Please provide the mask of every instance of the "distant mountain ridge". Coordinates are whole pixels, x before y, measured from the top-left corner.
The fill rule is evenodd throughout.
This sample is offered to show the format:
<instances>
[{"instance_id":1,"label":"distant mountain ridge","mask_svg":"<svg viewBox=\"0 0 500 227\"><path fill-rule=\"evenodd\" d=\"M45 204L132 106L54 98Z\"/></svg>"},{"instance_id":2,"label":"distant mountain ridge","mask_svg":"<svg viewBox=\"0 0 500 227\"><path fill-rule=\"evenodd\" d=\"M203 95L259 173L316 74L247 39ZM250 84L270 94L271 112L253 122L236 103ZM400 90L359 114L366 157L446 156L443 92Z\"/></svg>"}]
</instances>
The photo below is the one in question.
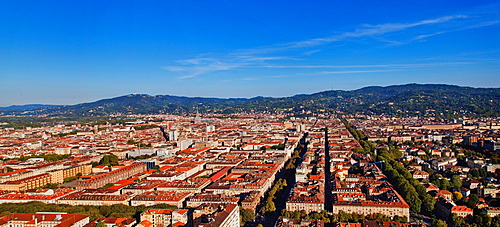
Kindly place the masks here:
<instances>
[{"instance_id":1,"label":"distant mountain ridge","mask_svg":"<svg viewBox=\"0 0 500 227\"><path fill-rule=\"evenodd\" d=\"M192 114L198 112L227 114L241 112L284 112L298 115L302 114L323 113L346 113L387 114L393 116L430 116L441 117L466 116L500 116L500 88L478 88L439 84L405 84L407 85L377 86L372 86L350 91L338 90L325 91L312 94L302 94L289 97L277 98L265 97L243 98L216 98L186 97L166 95L158 95L154 96L143 94L133 94L69 106L62 106L46 107L39 109L24 110L24 115L73 116L99 116L113 114ZM19 110L0 110L4 115L9 114L22 115Z\"/></svg>"},{"instance_id":2,"label":"distant mountain ridge","mask_svg":"<svg viewBox=\"0 0 500 227\"><path fill-rule=\"evenodd\" d=\"M25 105L13 105L6 107L0 107L0 111L16 111L29 110L38 109L56 107L61 106L63 105L55 105L37 104L27 104Z\"/></svg>"}]
</instances>

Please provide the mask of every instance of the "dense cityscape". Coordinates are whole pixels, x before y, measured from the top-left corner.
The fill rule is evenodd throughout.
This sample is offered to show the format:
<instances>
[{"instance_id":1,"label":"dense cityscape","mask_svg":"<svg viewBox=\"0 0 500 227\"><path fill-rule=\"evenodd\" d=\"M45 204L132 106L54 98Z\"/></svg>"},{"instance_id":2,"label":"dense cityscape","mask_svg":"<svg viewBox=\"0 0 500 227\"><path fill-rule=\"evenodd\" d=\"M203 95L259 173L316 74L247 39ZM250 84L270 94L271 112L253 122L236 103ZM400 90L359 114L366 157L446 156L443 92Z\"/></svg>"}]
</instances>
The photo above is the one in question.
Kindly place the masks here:
<instances>
[{"instance_id":1,"label":"dense cityscape","mask_svg":"<svg viewBox=\"0 0 500 227\"><path fill-rule=\"evenodd\" d=\"M119 122L99 124L61 124L39 127L11 128L5 123L0 135L0 152L2 172L0 176L0 225L5 226L137 226L141 227L170 226L443 226L497 226L500 222L500 175L499 137L500 119L492 118L447 120L443 119L410 117L405 118L359 115L296 117L283 114L240 114L225 118L218 115L198 113L190 116L164 115L130 115Z\"/></svg>"},{"instance_id":2,"label":"dense cityscape","mask_svg":"<svg viewBox=\"0 0 500 227\"><path fill-rule=\"evenodd\" d=\"M264 1L204 0L172 1L91 0L79 1L43 0L0 1L0 203L0 227L500 227L500 0L380 1L353 0L345 1L305 1L283 0Z\"/></svg>"}]
</instances>

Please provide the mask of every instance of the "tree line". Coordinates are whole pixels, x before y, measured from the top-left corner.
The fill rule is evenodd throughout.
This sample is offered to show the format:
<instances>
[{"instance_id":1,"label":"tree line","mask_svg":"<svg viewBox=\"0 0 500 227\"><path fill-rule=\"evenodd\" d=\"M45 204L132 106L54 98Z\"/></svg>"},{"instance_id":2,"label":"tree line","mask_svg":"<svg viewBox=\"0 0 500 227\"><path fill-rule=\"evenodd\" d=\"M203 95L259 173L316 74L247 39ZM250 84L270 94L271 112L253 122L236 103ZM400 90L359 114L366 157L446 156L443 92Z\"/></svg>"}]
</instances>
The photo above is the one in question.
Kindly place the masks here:
<instances>
[{"instance_id":1,"label":"tree line","mask_svg":"<svg viewBox=\"0 0 500 227\"><path fill-rule=\"evenodd\" d=\"M70 214L82 214L90 216L90 220L94 220L98 218L138 218L143 211L153 208L158 209L178 209L174 206L165 204L160 204L152 206L130 206L121 204L117 204L109 206L75 206L64 204L47 204L36 201L35 202L21 203L6 203L0 204L0 214L4 215L14 213L25 213L48 212L66 212Z\"/></svg>"}]
</instances>

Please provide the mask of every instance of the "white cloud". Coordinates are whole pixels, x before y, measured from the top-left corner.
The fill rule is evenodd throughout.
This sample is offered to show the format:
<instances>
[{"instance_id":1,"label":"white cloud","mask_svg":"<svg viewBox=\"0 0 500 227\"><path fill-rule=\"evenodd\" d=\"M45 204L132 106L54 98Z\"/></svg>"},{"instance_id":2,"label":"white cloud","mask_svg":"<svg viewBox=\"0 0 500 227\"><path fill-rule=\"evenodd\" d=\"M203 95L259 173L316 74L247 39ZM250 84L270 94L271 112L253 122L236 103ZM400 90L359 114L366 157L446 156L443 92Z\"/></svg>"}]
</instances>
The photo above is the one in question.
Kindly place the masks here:
<instances>
[{"instance_id":1,"label":"white cloud","mask_svg":"<svg viewBox=\"0 0 500 227\"><path fill-rule=\"evenodd\" d=\"M306 75L318 75L335 74L344 74L361 73L374 73L387 72L400 71L396 69L391 69L393 70L364 70L346 71L324 71L308 74Z\"/></svg>"},{"instance_id":2,"label":"white cloud","mask_svg":"<svg viewBox=\"0 0 500 227\"><path fill-rule=\"evenodd\" d=\"M434 62L436 63L432 63L410 64L391 64L369 65L277 65L265 66L263 67L274 68L408 68L429 67L447 65L455 65L472 64L472 62Z\"/></svg>"},{"instance_id":3,"label":"white cloud","mask_svg":"<svg viewBox=\"0 0 500 227\"><path fill-rule=\"evenodd\" d=\"M303 55L308 55L308 56L321 51L323 50L317 49L316 50L312 50L303 52Z\"/></svg>"},{"instance_id":4,"label":"white cloud","mask_svg":"<svg viewBox=\"0 0 500 227\"><path fill-rule=\"evenodd\" d=\"M244 78L243 80L248 81L261 79L259 78Z\"/></svg>"},{"instance_id":5,"label":"white cloud","mask_svg":"<svg viewBox=\"0 0 500 227\"><path fill-rule=\"evenodd\" d=\"M428 34L419 35L409 40L405 41L396 42L390 43L393 45L401 45L410 43L414 41L422 40L428 37L439 35L447 33L465 30L471 29L488 26L494 25L499 23L500 21L496 20L495 21L491 21L479 22L479 23L468 26L450 30L440 31L434 33Z\"/></svg>"},{"instance_id":6,"label":"white cloud","mask_svg":"<svg viewBox=\"0 0 500 227\"><path fill-rule=\"evenodd\" d=\"M362 26L362 28L357 29L353 32L345 32L338 35L327 37L317 38L304 41L288 43L285 48L292 48L311 47L345 40L349 38L357 38L371 36L380 35L392 32L399 31L418 26L434 24L439 23L444 23L455 19L459 19L468 18L468 16L460 15L456 15L454 16L447 16L435 19L425 20L420 21L412 23L391 23L376 25L372 25L366 24Z\"/></svg>"},{"instance_id":7,"label":"white cloud","mask_svg":"<svg viewBox=\"0 0 500 227\"><path fill-rule=\"evenodd\" d=\"M426 67L449 64L469 64L465 62L434 63L426 64L409 64L375 65L342 66L328 65L319 66L307 65L299 65L287 66L270 64L273 62L285 60L300 60L294 56L306 57L323 49L318 47L333 43L344 41L354 42L360 38L373 38L377 41L387 42L393 45L401 45L420 40L421 41L427 38L445 33L497 24L498 20L478 22L477 18L465 15L459 15L445 16L432 19L427 19L410 23L390 23L375 25L365 24L361 26L353 31L339 33L335 35L325 37L321 37L307 40L274 45L270 46L235 50L228 53L216 54L202 54L194 58L178 60L179 66L167 66L161 68L180 74L177 78L181 79L190 78L211 73L217 71L223 71L245 67L293 68L391 68ZM385 34L398 34L399 39L404 41L384 39ZM424 34L420 30L428 31L435 30L432 33ZM427 26L423 29L417 29L415 28ZM349 73L347 72L331 72L334 73ZM362 71L348 71L353 73ZM448 28L443 31L442 27ZM468 21L473 18L475 21ZM372 70L367 72L377 72ZM414 36L409 39L408 36Z\"/></svg>"}]
</instances>

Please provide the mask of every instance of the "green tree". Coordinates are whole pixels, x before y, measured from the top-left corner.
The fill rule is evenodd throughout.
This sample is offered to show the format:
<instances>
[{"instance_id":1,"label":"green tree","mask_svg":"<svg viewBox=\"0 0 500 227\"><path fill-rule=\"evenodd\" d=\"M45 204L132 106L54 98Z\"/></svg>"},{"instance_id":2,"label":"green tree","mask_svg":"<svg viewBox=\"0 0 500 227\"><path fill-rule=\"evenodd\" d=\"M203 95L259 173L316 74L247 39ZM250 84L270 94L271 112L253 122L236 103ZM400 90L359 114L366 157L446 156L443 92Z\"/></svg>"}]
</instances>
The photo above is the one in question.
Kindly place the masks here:
<instances>
[{"instance_id":1,"label":"green tree","mask_svg":"<svg viewBox=\"0 0 500 227\"><path fill-rule=\"evenodd\" d=\"M97 207L89 206L91 207L87 207L85 212L81 213L87 215L91 216L90 217L90 220L94 220L98 218L102 218L105 216L101 215L99 208Z\"/></svg>"},{"instance_id":2,"label":"green tree","mask_svg":"<svg viewBox=\"0 0 500 227\"><path fill-rule=\"evenodd\" d=\"M70 182L78 179L77 178L76 176L72 176L64 178L63 182L65 183Z\"/></svg>"},{"instance_id":3,"label":"green tree","mask_svg":"<svg viewBox=\"0 0 500 227\"><path fill-rule=\"evenodd\" d=\"M430 176L429 179L430 180L432 181L441 179L442 178L444 177L440 174L434 174Z\"/></svg>"},{"instance_id":4,"label":"green tree","mask_svg":"<svg viewBox=\"0 0 500 227\"><path fill-rule=\"evenodd\" d=\"M463 197L462 193L457 191L456 191L452 193L453 195L453 201L456 202L460 201Z\"/></svg>"},{"instance_id":5,"label":"green tree","mask_svg":"<svg viewBox=\"0 0 500 227\"><path fill-rule=\"evenodd\" d=\"M473 223L479 226L491 226L492 222L492 218L488 215L484 213L479 213L473 216Z\"/></svg>"},{"instance_id":6,"label":"green tree","mask_svg":"<svg viewBox=\"0 0 500 227\"><path fill-rule=\"evenodd\" d=\"M305 210L301 210L299 211L300 217L301 218L305 218L307 216L307 212Z\"/></svg>"},{"instance_id":7,"label":"green tree","mask_svg":"<svg viewBox=\"0 0 500 227\"><path fill-rule=\"evenodd\" d=\"M274 145L270 147L270 149L279 150L283 150L285 147L285 145L281 143L277 144L279 145Z\"/></svg>"},{"instance_id":8,"label":"green tree","mask_svg":"<svg viewBox=\"0 0 500 227\"><path fill-rule=\"evenodd\" d=\"M250 221L252 221L255 217L253 210L247 209L245 209L241 208L240 211L241 222L244 223Z\"/></svg>"},{"instance_id":9,"label":"green tree","mask_svg":"<svg viewBox=\"0 0 500 227\"><path fill-rule=\"evenodd\" d=\"M453 175L451 178L451 187L461 187L462 185L462 181L458 175Z\"/></svg>"},{"instance_id":10,"label":"green tree","mask_svg":"<svg viewBox=\"0 0 500 227\"><path fill-rule=\"evenodd\" d=\"M403 216L399 216L397 215L393 217L393 221L396 222L405 223L409 220L405 217Z\"/></svg>"},{"instance_id":11,"label":"green tree","mask_svg":"<svg viewBox=\"0 0 500 227\"><path fill-rule=\"evenodd\" d=\"M57 183L51 184L53 183L49 183L47 184L41 188L50 189L56 189L58 188L58 184Z\"/></svg>"},{"instance_id":12,"label":"green tree","mask_svg":"<svg viewBox=\"0 0 500 227\"><path fill-rule=\"evenodd\" d=\"M434 211L436 200L434 197L429 194L425 194L422 200L422 205L423 211L427 213L427 214L431 214Z\"/></svg>"},{"instance_id":13,"label":"green tree","mask_svg":"<svg viewBox=\"0 0 500 227\"><path fill-rule=\"evenodd\" d=\"M118 161L119 161L118 157L115 155L112 154L108 155L104 155L101 159L99 163L100 165L107 166L114 166L118 165Z\"/></svg>"},{"instance_id":14,"label":"green tree","mask_svg":"<svg viewBox=\"0 0 500 227\"><path fill-rule=\"evenodd\" d=\"M323 216L321 213L314 212L306 216L306 218L311 219L322 220Z\"/></svg>"},{"instance_id":15,"label":"green tree","mask_svg":"<svg viewBox=\"0 0 500 227\"><path fill-rule=\"evenodd\" d=\"M269 198L268 198L265 203L264 208L264 212L267 213L276 211L276 208L274 203L271 198L270 200Z\"/></svg>"},{"instance_id":16,"label":"green tree","mask_svg":"<svg viewBox=\"0 0 500 227\"><path fill-rule=\"evenodd\" d=\"M423 196L427 195L427 192L425 187L420 184L414 186L415 188L415 189L419 195L421 197L425 197Z\"/></svg>"},{"instance_id":17,"label":"green tree","mask_svg":"<svg viewBox=\"0 0 500 227\"><path fill-rule=\"evenodd\" d=\"M440 189L443 190L448 190L452 187L450 183L447 179L443 178L440 181L439 179L440 185Z\"/></svg>"},{"instance_id":18,"label":"green tree","mask_svg":"<svg viewBox=\"0 0 500 227\"><path fill-rule=\"evenodd\" d=\"M470 172L471 176L474 178L479 178L479 173L478 169L472 169Z\"/></svg>"},{"instance_id":19,"label":"green tree","mask_svg":"<svg viewBox=\"0 0 500 227\"><path fill-rule=\"evenodd\" d=\"M483 178L487 177L487 173L485 169L480 168L479 170L479 174L481 178Z\"/></svg>"},{"instance_id":20,"label":"green tree","mask_svg":"<svg viewBox=\"0 0 500 227\"><path fill-rule=\"evenodd\" d=\"M449 216L448 221L450 227L457 227L461 226L464 222L464 219L461 217L457 216L457 214L453 214Z\"/></svg>"},{"instance_id":21,"label":"green tree","mask_svg":"<svg viewBox=\"0 0 500 227\"><path fill-rule=\"evenodd\" d=\"M472 209L476 209L477 207L476 205L479 200L479 197L475 194L471 194L468 199L467 202L467 206Z\"/></svg>"},{"instance_id":22,"label":"green tree","mask_svg":"<svg viewBox=\"0 0 500 227\"><path fill-rule=\"evenodd\" d=\"M483 169L479 168L474 168L476 169L472 169L471 173L474 178L483 178L487 176L487 172Z\"/></svg>"},{"instance_id":23,"label":"green tree","mask_svg":"<svg viewBox=\"0 0 500 227\"><path fill-rule=\"evenodd\" d=\"M500 215L496 215L498 216L493 217L491 223L492 225L490 226L495 227L500 227Z\"/></svg>"},{"instance_id":24,"label":"green tree","mask_svg":"<svg viewBox=\"0 0 500 227\"><path fill-rule=\"evenodd\" d=\"M102 221L101 221L97 223L96 227L106 227L106 224Z\"/></svg>"},{"instance_id":25,"label":"green tree","mask_svg":"<svg viewBox=\"0 0 500 227\"><path fill-rule=\"evenodd\" d=\"M396 148L392 148L391 151L391 152L395 158L396 159L401 159L403 155L401 151L400 150Z\"/></svg>"},{"instance_id":26,"label":"green tree","mask_svg":"<svg viewBox=\"0 0 500 227\"><path fill-rule=\"evenodd\" d=\"M408 192L404 198L406 202L410 205L410 209L414 212L419 213L421 210L421 206L422 202L419 198L417 193L413 190L413 191Z\"/></svg>"},{"instance_id":27,"label":"green tree","mask_svg":"<svg viewBox=\"0 0 500 227\"><path fill-rule=\"evenodd\" d=\"M109 217L113 212L111 208L109 207L111 206L101 206L99 209L100 214L105 217Z\"/></svg>"},{"instance_id":28,"label":"green tree","mask_svg":"<svg viewBox=\"0 0 500 227\"><path fill-rule=\"evenodd\" d=\"M288 187L287 180L283 178L282 185L281 183L282 188L287 187L287 185Z\"/></svg>"},{"instance_id":29,"label":"green tree","mask_svg":"<svg viewBox=\"0 0 500 227\"><path fill-rule=\"evenodd\" d=\"M359 153L363 154L364 153L364 149L362 148L357 147L355 148L354 148L353 152L355 153Z\"/></svg>"},{"instance_id":30,"label":"green tree","mask_svg":"<svg viewBox=\"0 0 500 227\"><path fill-rule=\"evenodd\" d=\"M448 226L447 223L442 220L438 219L434 219L432 222L431 227L446 227Z\"/></svg>"}]
</instances>

